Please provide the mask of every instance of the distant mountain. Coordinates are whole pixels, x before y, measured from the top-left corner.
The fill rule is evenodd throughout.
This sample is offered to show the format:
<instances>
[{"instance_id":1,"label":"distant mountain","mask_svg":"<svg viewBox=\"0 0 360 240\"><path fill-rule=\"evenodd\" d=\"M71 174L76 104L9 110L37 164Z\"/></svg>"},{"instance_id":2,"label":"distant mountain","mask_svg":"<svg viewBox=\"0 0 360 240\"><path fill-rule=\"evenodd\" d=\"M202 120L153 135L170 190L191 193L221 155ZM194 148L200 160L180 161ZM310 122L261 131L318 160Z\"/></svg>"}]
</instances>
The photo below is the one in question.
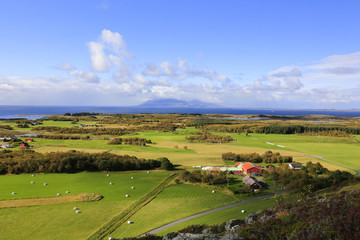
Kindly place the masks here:
<instances>
[{"instance_id":1,"label":"distant mountain","mask_svg":"<svg viewBox=\"0 0 360 240\"><path fill-rule=\"evenodd\" d=\"M145 107L164 108L214 108L219 107L218 105L210 103L206 103L198 100L187 101L183 100L171 99L156 99L154 100L149 100L137 106L140 107Z\"/></svg>"}]
</instances>

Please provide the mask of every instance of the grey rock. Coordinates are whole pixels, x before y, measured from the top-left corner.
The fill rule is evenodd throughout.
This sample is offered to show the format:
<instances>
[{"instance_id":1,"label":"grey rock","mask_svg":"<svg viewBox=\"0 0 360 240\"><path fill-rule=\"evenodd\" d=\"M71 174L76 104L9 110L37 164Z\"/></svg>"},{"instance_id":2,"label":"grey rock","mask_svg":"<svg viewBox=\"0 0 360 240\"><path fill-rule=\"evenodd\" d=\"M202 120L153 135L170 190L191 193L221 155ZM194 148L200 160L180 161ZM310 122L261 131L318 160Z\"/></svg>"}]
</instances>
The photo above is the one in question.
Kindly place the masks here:
<instances>
[{"instance_id":1,"label":"grey rock","mask_svg":"<svg viewBox=\"0 0 360 240\"><path fill-rule=\"evenodd\" d=\"M202 233L203 234L211 234L212 233L211 228L207 228L203 230Z\"/></svg>"},{"instance_id":2,"label":"grey rock","mask_svg":"<svg viewBox=\"0 0 360 240\"><path fill-rule=\"evenodd\" d=\"M218 240L221 238L216 235L212 234L200 234L182 233L170 233L166 235L165 235L162 240Z\"/></svg>"},{"instance_id":3,"label":"grey rock","mask_svg":"<svg viewBox=\"0 0 360 240\"><path fill-rule=\"evenodd\" d=\"M220 238L220 240L243 240L245 239L240 237L235 233L232 233L225 235Z\"/></svg>"},{"instance_id":4,"label":"grey rock","mask_svg":"<svg viewBox=\"0 0 360 240\"><path fill-rule=\"evenodd\" d=\"M225 223L225 229L226 231L230 231L232 228L233 227L237 225L243 225L245 221L237 219L234 219L230 220L231 221Z\"/></svg>"},{"instance_id":5,"label":"grey rock","mask_svg":"<svg viewBox=\"0 0 360 240\"><path fill-rule=\"evenodd\" d=\"M250 214L246 217L245 222L246 224L250 224L254 223L257 219L258 215L257 213L252 213Z\"/></svg>"}]
</instances>

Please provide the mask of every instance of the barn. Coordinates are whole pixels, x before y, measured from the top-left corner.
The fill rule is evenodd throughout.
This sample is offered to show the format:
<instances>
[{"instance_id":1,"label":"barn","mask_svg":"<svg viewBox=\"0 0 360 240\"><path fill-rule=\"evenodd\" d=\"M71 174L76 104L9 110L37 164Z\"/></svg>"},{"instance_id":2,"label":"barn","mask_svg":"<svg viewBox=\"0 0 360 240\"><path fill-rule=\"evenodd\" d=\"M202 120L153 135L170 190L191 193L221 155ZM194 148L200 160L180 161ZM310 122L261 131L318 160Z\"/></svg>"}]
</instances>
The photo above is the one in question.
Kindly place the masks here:
<instances>
[{"instance_id":1,"label":"barn","mask_svg":"<svg viewBox=\"0 0 360 240\"><path fill-rule=\"evenodd\" d=\"M247 174L252 173L260 174L262 173L262 169L251 163L248 162L243 164L238 164L238 168L241 168L243 172Z\"/></svg>"},{"instance_id":2,"label":"barn","mask_svg":"<svg viewBox=\"0 0 360 240\"><path fill-rule=\"evenodd\" d=\"M246 175L243 179L243 183L249 188L253 190L262 188L262 186L258 181L256 178L249 176L251 175Z\"/></svg>"},{"instance_id":3,"label":"barn","mask_svg":"<svg viewBox=\"0 0 360 240\"><path fill-rule=\"evenodd\" d=\"M26 143L21 143L20 145L20 149L25 149L29 148L29 147L28 143L24 142Z\"/></svg>"}]
</instances>

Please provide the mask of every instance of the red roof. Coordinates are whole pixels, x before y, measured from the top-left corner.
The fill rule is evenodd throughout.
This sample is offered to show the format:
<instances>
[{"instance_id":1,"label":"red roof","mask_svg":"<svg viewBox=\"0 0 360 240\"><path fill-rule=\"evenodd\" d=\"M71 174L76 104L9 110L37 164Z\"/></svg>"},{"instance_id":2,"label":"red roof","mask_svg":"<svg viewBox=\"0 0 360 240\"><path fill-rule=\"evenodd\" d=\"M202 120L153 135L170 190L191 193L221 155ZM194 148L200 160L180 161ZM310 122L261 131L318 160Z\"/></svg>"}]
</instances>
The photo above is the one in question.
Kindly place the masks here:
<instances>
[{"instance_id":1,"label":"red roof","mask_svg":"<svg viewBox=\"0 0 360 240\"><path fill-rule=\"evenodd\" d=\"M238 162L234 165L237 166L242 164L242 162Z\"/></svg>"},{"instance_id":2,"label":"red roof","mask_svg":"<svg viewBox=\"0 0 360 240\"><path fill-rule=\"evenodd\" d=\"M244 171L252 168L258 168L253 164L248 162L244 164L243 163L242 168Z\"/></svg>"}]
</instances>

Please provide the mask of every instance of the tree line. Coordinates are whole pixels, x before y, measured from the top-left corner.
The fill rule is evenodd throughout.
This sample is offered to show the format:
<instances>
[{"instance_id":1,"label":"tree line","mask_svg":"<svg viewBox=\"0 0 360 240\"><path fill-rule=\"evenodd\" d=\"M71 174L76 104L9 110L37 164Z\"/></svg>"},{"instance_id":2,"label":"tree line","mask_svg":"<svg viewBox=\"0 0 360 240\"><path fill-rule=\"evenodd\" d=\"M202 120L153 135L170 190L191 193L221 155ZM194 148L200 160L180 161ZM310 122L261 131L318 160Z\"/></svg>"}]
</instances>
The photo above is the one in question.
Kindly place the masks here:
<instances>
[{"instance_id":1,"label":"tree line","mask_svg":"<svg viewBox=\"0 0 360 240\"><path fill-rule=\"evenodd\" d=\"M227 125L223 124L205 125L208 131L224 132L233 133L251 133L274 134L296 134L307 133L309 134L314 133L327 134L330 136L335 136L340 134L336 132L343 132L347 134L353 134L357 135L360 134L360 126L326 125L316 125L312 124L302 125L284 125L276 123L267 124L265 123L254 123L250 124L247 122L243 124L239 124Z\"/></svg>"},{"instance_id":2,"label":"tree line","mask_svg":"<svg viewBox=\"0 0 360 240\"><path fill-rule=\"evenodd\" d=\"M271 178L275 182L283 186L288 190L293 190L300 193L304 194L308 194L316 191L352 181L355 178L352 174L346 171L342 171L338 170L334 171L330 171L322 166L320 163L313 164L312 162L308 162L301 170L296 170L290 169L286 164L280 167L276 167L270 168L263 172L263 176Z\"/></svg>"},{"instance_id":3,"label":"tree line","mask_svg":"<svg viewBox=\"0 0 360 240\"><path fill-rule=\"evenodd\" d=\"M122 145L120 144L129 145L133 145L146 146L146 144L150 144L153 142L149 139L141 138L136 137L134 138L114 138L110 140L107 144L112 145Z\"/></svg>"},{"instance_id":4,"label":"tree line","mask_svg":"<svg viewBox=\"0 0 360 240\"><path fill-rule=\"evenodd\" d=\"M9 125L0 125L0 129L13 130L13 128Z\"/></svg>"},{"instance_id":5,"label":"tree line","mask_svg":"<svg viewBox=\"0 0 360 240\"><path fill-rule=\"evenodd\" d=\"M227 135L225 136L215 135L208 133L203 133L205 134L190 136L185 138L191 143L195 142L214 143L226 143L230 142L234 140L231 136Z\"/></svg>"},{"instance_id":6,"label":"tree line","mask_svg":"<svg viewBox=\"0 0 360 240\"><path fill-rule=\"evenodd\" d=\"M42 134L35 136L38 138L51 139L55 139L68 140L66 139L75 140L85 140L89 139L89 136L72 135L56 134L49 135L43 134Z\"/></svg>"},{"instance_id":7,"label":"tree line","mask_svg":"<svg viewBox=\"0 0 360 240\"><path fill-rule=\"evenodd\" d=\"M51 126L40 126L33 128L33 130L38 131L54 132L58 133L67 134L83 134L102 135L124 135L128 133L128 131L124 128L72 128L61 127Z\"/></svg>"},{"instance_id":8,"label":"tree line","mask_svg":"<svg viewBox=\"0 0 360 240\"><path fill-rule=\"evenodd\" d=\"M117 155L106 152L102 153L86 153L73 150L72 151L64 152L38 153L31 150L18 151L2 150L0 153L0 174L43 173L74 173L82 171L119 171L142 170L148 170L158 168L168 170L174 169L172 163L166 158L160 158L156 160L152 159L145 159L127 155Z\"/></svg>"},{"instance_id":9,"label":"tree line","mask_svg":"<svg viewBox=\"0 0 360 240\"><path fill-rule=\"evenodd\" d=\"M214 174L207 172L206 172L199 170L195 170L191 172L184 170L180 172L179 177L179 178L185 182L198 183L204 183L209 185L220 184L225 184L227 180L226 181L226 176L225 172L221 172Z\"/></svg>"},{"instance_id":10,"label":"tree line","mask_svg":"<svg viewBox=\"0 0 360 240\"><path fill-rule=\"evenodd\" d=\"M230 152L224 153L222 155L222 159L225 160L237 162L244 162L263 163L261 162L270 163L291 163L293 159L291 156L283 156L279 153L278 152L274 153L271 151L266 151L265 153L261 155L257 153L241 153L239 154Z\"/></svg>"}]
</instances>

